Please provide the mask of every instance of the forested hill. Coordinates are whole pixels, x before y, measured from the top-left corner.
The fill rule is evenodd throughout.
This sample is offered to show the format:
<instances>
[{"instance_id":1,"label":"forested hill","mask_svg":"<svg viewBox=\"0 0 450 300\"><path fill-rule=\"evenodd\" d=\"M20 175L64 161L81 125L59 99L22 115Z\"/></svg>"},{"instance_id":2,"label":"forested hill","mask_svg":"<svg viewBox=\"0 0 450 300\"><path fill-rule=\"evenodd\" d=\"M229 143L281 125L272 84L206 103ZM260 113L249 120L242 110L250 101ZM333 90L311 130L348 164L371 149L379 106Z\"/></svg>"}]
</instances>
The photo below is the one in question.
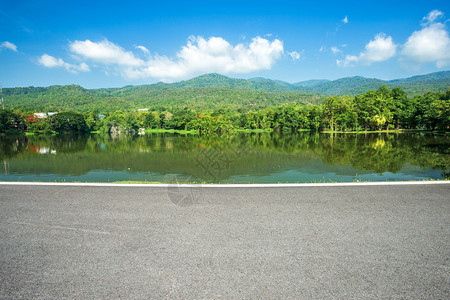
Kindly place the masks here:
<instances>
[{"instance_id":1,"label":"forested hill","mask_svg":"<svg viewBox=\"0 0 450 300\"><path fill-rule=\"evenodd\" d=\"M450 88L450 71L443 71L402 79L396 79L388 81L374 78L367 78L359 76L343 78L331 81L323 79L302 81L292 84L284 81L274 80L259 77L246 80L244 79L237 79L214 73L204 75L188 80L170 84L158 83L157 85L178 89L212 87L252 90L275 93L299 91L308 91L318 93L325 95L355 95L379 88L384 85L390 88L400 87L406 91L408 95L412 96L430 91L444 91Z\"/></svg>"},{"instance_id":2,"label":"forested hill","mask_svg":"<svg viewBox=\"0 0 450 300\"><path fill-rule=\"evenodd\" d=\"M450 71L444 71L407 78L388 81L359 77L348 77L332 81L324 80L310 80L292 84L281 81L262 78L242 79L237 79L217 74L207 74L188 80L169 84L161 83L137 86L128 86L121 88L87 89L76 85L41 87L13 88L3 88L3 94L6 105L11 108L31 108L35 110L60 110L74 109L78 111L96 111L108 112L119 110L130 110L148 107L166 107L170 106L206 109L217 109L222 107L242 109L258 108L286 103L320 103L326 96L335 95L354 95L377 89L384 85L390 88L399 87L405 90L408 95L412 96L430 91L444 91L450 88Z\"/></svg>"},{"instance_id":3,"label":"forested hill","mask_svg":"<svg viewBox=\"0 0 450 300\"><path fill-rule=\"evenodd\" d=\"M132 86L122 88L89 90L76 85L61 86L17 88L4 89L5 103L7 107L24 111L56 111L73 110L82 112L95 111L106 113L118 110L127 111L143 108L151 108L188 107L192 109L215 109L226 108L238 110L247 110L279 105L284 103L315 104L321 103L323 96L307 91L275 93L270 93L246 89L220 88L215 87L181 88L175 88L165 85L158 84L154 85Z\"/></svg>"},{"instance_id":4,"label":"forested hill","mask_svg":"<svg viewBox=\"0 0 450 300\"><path fill-rule=\"evenodd\" d=\"M159 83L159 85L177 89L196 88L203 88L207 87L222 88L241 89L275 93L296 91L300 90L293 85L286 82L267 79L263 78L241 79L237 79L214 73L210 74L206 74L189 80L169 84Z\"/></svg>"},{"instance_id":5,"label":"forested hill","mask_svg":"<svg viewBox=\"0 0 450 300\"><path fill-rule=\"evenodd\" d=\"M357 76L344 78L332 81L323 82L302 89L328 95L352 95L352 96L372 90L384 85L390 88L400 87L410 96L421 94L428 92L444 91L450 88L450 71L444 71L402 79L398 79L387 81L374 78L368 78Z\"/></svg>"}]
</instances>

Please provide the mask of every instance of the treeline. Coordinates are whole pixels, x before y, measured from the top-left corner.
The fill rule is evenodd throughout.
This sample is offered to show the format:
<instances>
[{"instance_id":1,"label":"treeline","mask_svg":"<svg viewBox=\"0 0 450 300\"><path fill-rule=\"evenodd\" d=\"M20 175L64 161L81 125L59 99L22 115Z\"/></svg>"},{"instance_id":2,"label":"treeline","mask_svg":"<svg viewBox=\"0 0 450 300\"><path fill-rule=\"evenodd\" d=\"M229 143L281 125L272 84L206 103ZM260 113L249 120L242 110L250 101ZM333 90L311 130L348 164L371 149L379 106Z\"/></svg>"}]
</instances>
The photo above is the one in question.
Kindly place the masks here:
<instances>
[{"instance_id":1,"label":"treeline","mask_svg":"<svg viewBox=\"0 0 450 300\"><path fill-rule=\"evenodd\" d=\"M102 116L98 110L85 113L70 111L60 112L47 118L40 119L31 114L22 111L2 110L0 114L0 132L7 132L13 130L33 132L86 132L98 130L107 133L135 133L139 128L154 129L194 130L200 133L231 133L238 129L257 129L287 133L292 133L304 130L321 131L325 130L334 131L390 130L395 129L422 129L446 131L450 129L450 89L445 92L429 92L409 99L401 88L388 89L384 86L378 89L354 96L327 97L322 105L287 104L262 108L247 109L230 107L215 109L205 109L201 110L184 107L154 107L146 111L116 111Z\"/></svg>"}]
</instances>

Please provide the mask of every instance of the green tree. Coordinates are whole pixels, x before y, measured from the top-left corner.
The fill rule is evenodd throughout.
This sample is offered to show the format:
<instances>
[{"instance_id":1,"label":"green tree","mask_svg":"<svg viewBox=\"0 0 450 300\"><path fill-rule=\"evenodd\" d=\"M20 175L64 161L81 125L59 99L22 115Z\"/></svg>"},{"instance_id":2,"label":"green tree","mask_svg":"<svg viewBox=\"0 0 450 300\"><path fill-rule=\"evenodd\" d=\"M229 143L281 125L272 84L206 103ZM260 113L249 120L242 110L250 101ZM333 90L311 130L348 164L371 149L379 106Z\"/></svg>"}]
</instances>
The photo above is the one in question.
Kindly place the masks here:
<instances>
[{"instance_id":1,"label":"green tree","mask_svg":"<svg viewBox=\"0 0 450 300\"><path fill-rule=\"evenodd\" d=\"M4 133L8 131L13 128L17 128L18 123L20 123L20 116L9 109L1 109L0 112L0 133Z\"/></svg>"},{"instance_id":2,"label":"green tree","mask_svg":"<svg viewBox=\"0 0 450 300\"><path fill-rule=\"evenodd\" d=\"M138 128L137 121L134 113L129 113L125 114L121 111L117 111L112 114L104 118L102 121L101 131L107 133L131 133L135 132Z\"/></svg>"},{"instance_id":3,"label":"green tree","mask_svg":"<svg viewBox=\"0 0 450 300\"><path fill-rule=\"evenodd\" d=\"M400 124L405 124L410 117L412 113L410 102L405 91L398 87L391 90L391 94L392 102L390 106L393 122L397 131L400 127Z\"/></svg>"},{"instance_id":4,"label":"green tree","mask_svg":"<svg viewBox=\"0 0 450 300\"><path fill-rule=\"evenodd\" d=\"M84 133L89 131L89 127L86 123L86 120L83 114L74 112L62 112L51 116L46 119L46 121L49 125L49 129L52 130L62 132L80 132Z\"/></svg>"}]
</instances>

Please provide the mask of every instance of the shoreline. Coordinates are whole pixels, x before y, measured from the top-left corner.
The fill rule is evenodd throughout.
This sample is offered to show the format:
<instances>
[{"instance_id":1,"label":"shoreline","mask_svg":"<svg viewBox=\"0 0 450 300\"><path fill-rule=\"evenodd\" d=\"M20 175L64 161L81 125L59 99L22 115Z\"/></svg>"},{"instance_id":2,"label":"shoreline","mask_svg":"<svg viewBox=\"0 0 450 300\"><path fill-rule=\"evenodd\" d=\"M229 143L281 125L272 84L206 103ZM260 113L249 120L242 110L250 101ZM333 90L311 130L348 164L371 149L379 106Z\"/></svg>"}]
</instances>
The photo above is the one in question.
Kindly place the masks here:
<instances>
[{"instance_id":1,"label":"shoreline","mask_svg":"<svg viewBox=\"0 0 450 300\"><path fill-rule=\"evenodd\" d=\"M450 135L450 131L445 131L421 129L414 129L370 130L366 131L362 130L354 131L332 131L328 130L316 131L308 129L300 129L296 132L286 133L281 132L270 129L256 129L236 128L234 132L220 134L213 132L204 132L202 133L196 130L161 129L157 128L151 129L147 128L144 130L138 130L134 133L122 133L120 134L130 135L153 134L168 133L172 134L205 136L210 135L217 135L224 136L229 135L229 136L243 133L247 134L247 133L251 134L255 133L262 134L260 133L275 134L288 134L290 135L308 132L312 134L371 134L390 133L394 134L403 133L426 134L441 135ZM27 132L17 131L4 133L0 133L0 136L49 136L72 135L106 134L111 135L110 133L103 133L99 130L92 131L83 133L79 132L58 132L54 131L48 132Z\"/></svg>"}]
</instances>

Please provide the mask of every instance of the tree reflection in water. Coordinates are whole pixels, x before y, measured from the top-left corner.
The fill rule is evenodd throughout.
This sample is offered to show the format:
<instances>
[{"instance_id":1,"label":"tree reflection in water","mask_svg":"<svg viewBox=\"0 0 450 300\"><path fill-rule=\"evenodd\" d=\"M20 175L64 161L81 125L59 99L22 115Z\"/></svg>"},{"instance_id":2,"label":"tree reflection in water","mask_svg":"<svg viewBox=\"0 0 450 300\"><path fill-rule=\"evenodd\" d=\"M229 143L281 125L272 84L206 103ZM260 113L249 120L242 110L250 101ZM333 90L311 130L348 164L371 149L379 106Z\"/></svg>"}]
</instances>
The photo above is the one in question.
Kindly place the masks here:
<instances>
[{"instance_id":1,"label":"tree reflection in water","mask_svg":"<svg viewBox=\"0 0 450 300\"><path fill-rule=\"evenodd\" d=\"M402 133L398 134L329 134L307 133L288 135L263 133L263 134L211 135L202 136L169 134L131 135L76 135L0 137L0 159L4 164L4 177L0 180L11 180L10 175L54 176L53 180L61 180L69 174L74 181L79 176L92 172L123 172L119 180L145 180L150 176L176 174L190 178L197 182L219 182L228 180L234 176L249 176L249 180L258 181L250 177L259 177L291 170L295 170L314 175L318 178L325 178L329 172L356 178L357 174L407 172L408 167L423 171L421 177L426 178L437 178L427 177L426 170L440 170L440 179L449 178L450 168L449 137L445 135L419 134ZM99 181L110 181L100 177Z\"/></svg>"}]
</instances>

